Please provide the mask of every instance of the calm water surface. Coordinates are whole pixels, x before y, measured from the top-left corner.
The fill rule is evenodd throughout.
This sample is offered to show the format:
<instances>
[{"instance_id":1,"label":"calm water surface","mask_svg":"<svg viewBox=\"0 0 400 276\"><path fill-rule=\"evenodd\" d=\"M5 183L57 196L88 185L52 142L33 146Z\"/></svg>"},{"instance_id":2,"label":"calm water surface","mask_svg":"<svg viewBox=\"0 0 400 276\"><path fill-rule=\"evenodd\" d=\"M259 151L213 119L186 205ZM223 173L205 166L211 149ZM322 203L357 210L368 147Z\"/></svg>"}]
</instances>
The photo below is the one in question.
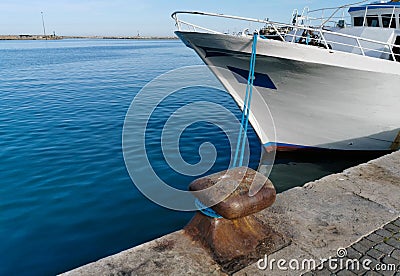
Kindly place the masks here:
<instances>
[{"instance_id":1,"label":"calm water surface","mask_svg":"<svg viewBox=\"0 0 400 276\"><path fill-rule=\"evenodd\" d=\"M121 149L121 136L125 115L136 93L148 82L167 71L184 66L203 64L193 52L177 41L65 40L61 41L0 41L0 253L0 275L49 275L60 273L142 243L183 227L193 214L164 209L149 201L135 188L126 170ZM221 103L238 117L240 113L235 103L225 92L211 89L204 89L200 91L182 91L165 101L149 123L150 130L146 142L149 146L150 159L159 176L184 190L193 179L177 174L167 166L160 150L160 126L177 107L199 100ZM281 158L272 173L271 177L279 192L363 161L359 158L338 158L333 161L323 156L295 159ZM226 169L229 163L229 146L224 133L210 124L200 123L192 126L182 135L180 147L183 157L190 163L198 163L198 145L206 141L212 141L219 154L211 172ZM261 146L254 132L249 131L252 153L251 166L256 169Z\"/></svg>"}]
</instances>

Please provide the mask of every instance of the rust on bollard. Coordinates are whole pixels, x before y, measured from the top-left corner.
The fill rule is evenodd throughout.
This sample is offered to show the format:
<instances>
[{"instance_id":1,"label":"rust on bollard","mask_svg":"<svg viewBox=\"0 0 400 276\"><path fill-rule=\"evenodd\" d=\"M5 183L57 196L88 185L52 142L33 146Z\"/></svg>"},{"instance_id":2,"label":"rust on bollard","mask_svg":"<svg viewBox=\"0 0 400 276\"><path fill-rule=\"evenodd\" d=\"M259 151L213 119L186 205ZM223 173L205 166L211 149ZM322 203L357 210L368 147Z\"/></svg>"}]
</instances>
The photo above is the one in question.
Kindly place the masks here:
<instances>
[{"instance_id":1,"label":"rust on bollard","mask_svg":"<svg viewBox=\"0 0 400 276\"><path fill-rule=\"evenodd\" d=\"M185 227L185 231L192 239L201 243L209 252L213 258L221 267L223 271L230 274L236 272L261 258L266 254L270 254L288 245L291 242L285 236L277 232L269 225L260 221L254 214L261 211L270 206L274 203L276 196L276 192L274 187L270 180L263 175L249 168L244 167L240 167L218 173L196 180L190 184L189 191L199 191L211 187L217 183L222 184L219 189L233 185L237 186L236 190L221 202L211 207L216 212L224 218L217 219L209 217L198 211L189 224ZM224 191L214 191L200 195L198 199L206 204L213 201L217 196L221 195ZM249 193L250 187L253 182L263 185L259 192L250 198Z\"/></svg>"},{"instance_id":2,"label":"rust on bollard","mask_svg":"<svg viewBox=\"0 0 400 276\"><path fill-rule=\"evenodd\" d=\"M276 196L276 191L271 181L263 175L247 167L239 167L201 178L191 183L189 187L189 191L200 191L209 188L218 182L223 188L231 187L232 185L237 186L235 191L221 202L211 208L226 219L232 219L241 218L256 213L269 207L275 202ZM207 204L221 194L225 193L227 191L223 190L219 192L206 193L199 197L200 201ZM249 195L250 186L253 184L260 184L261 190L255 195L251 197Z\"/></svg>"}]
</instances>

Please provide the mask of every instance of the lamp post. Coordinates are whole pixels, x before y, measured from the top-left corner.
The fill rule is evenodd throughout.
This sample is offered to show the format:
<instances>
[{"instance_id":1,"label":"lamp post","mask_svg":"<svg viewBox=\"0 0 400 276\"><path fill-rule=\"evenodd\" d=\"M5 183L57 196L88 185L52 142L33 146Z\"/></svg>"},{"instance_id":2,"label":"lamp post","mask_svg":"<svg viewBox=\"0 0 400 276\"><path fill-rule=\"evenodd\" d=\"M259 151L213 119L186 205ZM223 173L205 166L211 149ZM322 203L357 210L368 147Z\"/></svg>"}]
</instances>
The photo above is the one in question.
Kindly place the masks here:
<instances>
[{"instance_id":1,"label":"lamp post","mask_svg":"<svg viewBox=\"0 0 400 276\"><path fill-rule=\"evenodd\" d=\"M47 39L45 25L44 20L44 16L42 11L41 13L42 21L43 31L45 39Z\"/></svg>"}]
</instances>

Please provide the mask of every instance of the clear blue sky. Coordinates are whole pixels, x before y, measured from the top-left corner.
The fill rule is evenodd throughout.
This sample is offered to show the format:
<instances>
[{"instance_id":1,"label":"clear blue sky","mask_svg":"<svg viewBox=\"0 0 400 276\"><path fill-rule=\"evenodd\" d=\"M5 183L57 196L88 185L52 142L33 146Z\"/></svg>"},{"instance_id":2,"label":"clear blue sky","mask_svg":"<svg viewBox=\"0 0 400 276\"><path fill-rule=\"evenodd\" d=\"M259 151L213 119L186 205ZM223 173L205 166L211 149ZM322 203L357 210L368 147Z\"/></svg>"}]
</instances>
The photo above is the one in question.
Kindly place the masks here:
<instances>
[{"instance_id":1,"label":"clear blue sky","mask_svg":"<svg viewBox=\"0 0 400 276\"><path fill-rule=\"evenodd\" d=\"M278 1L258 0L234 1L228 0L136 0L0 0L0 34L42 34L41 12L44 12L47 34L55 31L59 35L136 35L139 30L141 35L162 36L172 35L174 30L174 23L170 17L171 13L176 10L197 10L259 18L270 18L271 20L288 22L294 8L302 9L305 5L313 9L328 6L344 5L349 1L297 0L282 0Z\"/></svg>"}]
</instances>

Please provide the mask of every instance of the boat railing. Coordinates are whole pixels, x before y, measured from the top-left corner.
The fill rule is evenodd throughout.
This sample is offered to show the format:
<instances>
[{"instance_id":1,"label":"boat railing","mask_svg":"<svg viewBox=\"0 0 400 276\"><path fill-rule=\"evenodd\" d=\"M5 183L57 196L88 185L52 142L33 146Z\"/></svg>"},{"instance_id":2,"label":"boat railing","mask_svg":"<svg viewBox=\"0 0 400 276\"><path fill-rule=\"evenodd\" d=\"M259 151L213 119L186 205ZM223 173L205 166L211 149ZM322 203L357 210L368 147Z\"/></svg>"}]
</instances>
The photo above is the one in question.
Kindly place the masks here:
<instances>
[{"instance_id":1,"label":"boat railing","mask_svg":"<svg viewBox=\"0 0 400 276\"><path fill-rule=\"evenodd\" d=\"M345 22L349 22L351 18L347 13L348 5L342 6L329 8L325 8L313 10L308 9L306 14L307 22L306 26L318 26L325 27L330 26L335 27L341 19Z\"/></svg>"},{"instance_id":2,"label":"boat railing","mask_svg":"<svg viewBox=\"0 0 400 276\"><path fill-rule=\"evenodd\" d=\"M324 8L313 10L308 10L306 16L308 20L307 22L308 26L316 26L318 25L324 27L329 26L328 22L329 23L337 24L340 19L350 25L352 24L347 22L351 21L351 16L348 15L348 8L370 1L366 0L365 1L355 2L357 3L348 4L336 7ZM388 3L376 3L374 4L367 4L362 6L363 25L367 27L367 18L374 17L378 16L374 12L374 10L379 9L385 8L391 10L387 15L391 16L390 25L392 20L396 20L396 14L398 13L399 7L395 5Z\"/></svg>"},{"instance_id":3,"label":"boat railing","mask_svg":"<svg viewBox=\"0 0 400 276\"><path fill-rule=\"evenodd\" d=\"M333 31L327 29L321 25L317 27L309 26L298 24L295 25L276 22L265 19L258 19L214 13L191 11L176 11L171 15L174 20L179 31L191 31L198 32L198 31L217 34L226 34L226 33L215 31L180 19L179 15L183 14L190 15L195 15L215 17L264 24L263 28L269 30L281 41L287 43L299 43L322 47L329 51L335 51L348 52L365 56L381 58L383 54L387 60L400 61L400 56L399 51L394 52L393 49L400 49L400 45L380 41ZM340 46L347 48L347 50L334 49Z\"/></svg>"}]
</instances>

